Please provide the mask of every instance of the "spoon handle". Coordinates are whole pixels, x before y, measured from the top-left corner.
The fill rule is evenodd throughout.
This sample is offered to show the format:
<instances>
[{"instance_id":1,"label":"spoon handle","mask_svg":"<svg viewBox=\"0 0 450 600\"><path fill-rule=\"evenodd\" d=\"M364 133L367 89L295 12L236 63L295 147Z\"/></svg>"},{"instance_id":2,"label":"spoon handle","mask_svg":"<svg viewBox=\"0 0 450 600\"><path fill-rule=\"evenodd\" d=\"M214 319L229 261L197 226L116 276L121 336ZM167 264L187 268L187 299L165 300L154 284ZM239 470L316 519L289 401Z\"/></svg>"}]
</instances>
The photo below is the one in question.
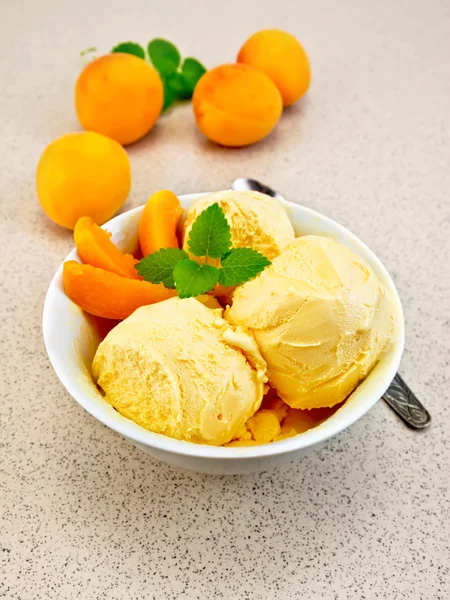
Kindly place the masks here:
<instances>
[{"instance_id":1,"label":"spoon handle","mask_svg":"<svg viewBox=\"0 0 450 600\"><path fill-rule=\"evenodd\" d=\"M382 397L388 404L402 419L409 427L416 429L422 429L428 426L431 420L431 416L399 374L397 373L388 389Z\"/></svg>"}]
</instances>

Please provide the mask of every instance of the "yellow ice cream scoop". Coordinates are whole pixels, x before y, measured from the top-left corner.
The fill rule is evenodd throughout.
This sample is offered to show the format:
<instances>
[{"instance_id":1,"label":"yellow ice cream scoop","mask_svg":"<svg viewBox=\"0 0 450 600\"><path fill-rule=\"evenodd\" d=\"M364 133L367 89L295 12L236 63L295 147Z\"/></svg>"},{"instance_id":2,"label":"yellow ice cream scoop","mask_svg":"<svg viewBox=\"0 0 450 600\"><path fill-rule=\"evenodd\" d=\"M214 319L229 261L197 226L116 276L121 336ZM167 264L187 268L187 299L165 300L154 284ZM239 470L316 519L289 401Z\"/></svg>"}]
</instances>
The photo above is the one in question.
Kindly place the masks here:
<instances>
[{"instance_id":1,"label":"yellow ice cream scoop","mask_svg":"<svg viewBox=\"0 0 450 600\"><path fill-rule=\"evenodd\" d=\"M183 231L183 248L187 251L189 250L187 242L192 225L201 212L213 204L218 203L222 209L230 225L232 247L247 247L255 249L271 260L279 254L295 237L293 228L284 208L278 200L258 192L226 190L218 192L202 197L189 208Z\"/></svg>"},{"instance_id":2,"label":"yellow ice cream scoop","mask_svg":"<svg viewBox=\"0 0 450 600\"><path fill-rule=\"evenodd\" d=\"M93 361L93 375L105 393L105 398L118 412L145 428L177 439L200 443L219 445L229 442L261 404L264 390L266 366L251 335L232 328L221 316L222 309L211 309L195 299L172 299L140 308L111 331L100 345Z\"/></svg>"},{"instance_id":3,"label":"yellow ice cream scoop","mask_svg":"<svg viewBox=\"0 0 450 600\"><path fill-rule=\"evenodd\" d=\"M269 380L280 396L290 407L307 409L321 407L330 407L344 400L375 365L388 342L393 329L393 316L391 304L384 286L365 262L346 247L329 237L308 235L296 239L255 279L237 288L234 293L232 306L227 311L225 317L231 324L246 328L252 333L267 364Z\"/></svg>"}]
</instances>

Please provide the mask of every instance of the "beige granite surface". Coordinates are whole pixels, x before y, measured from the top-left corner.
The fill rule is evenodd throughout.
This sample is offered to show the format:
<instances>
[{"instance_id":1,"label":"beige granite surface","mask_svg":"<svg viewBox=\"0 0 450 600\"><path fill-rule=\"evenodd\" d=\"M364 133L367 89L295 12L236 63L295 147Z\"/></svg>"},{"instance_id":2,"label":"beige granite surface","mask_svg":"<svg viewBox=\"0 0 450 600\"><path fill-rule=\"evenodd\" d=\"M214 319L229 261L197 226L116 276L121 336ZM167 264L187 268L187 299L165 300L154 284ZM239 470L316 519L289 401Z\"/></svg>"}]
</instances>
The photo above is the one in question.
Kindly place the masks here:
<instances>
[{"instance_id":1,"label":"beige granite surface","mask_svg":"<svg viewBox=\"0 0 450 600\"><path fill-rule=\"evenodd\" d=\"M401 599L444 600L450 599L449 412L450 366L450 6L447 0L237 1L76 0L0 1L0 265L1 271L0 408L0 597L10 599L268 599ZM48 281L73 244L69 233L52 224L40 211L34 189L34 169L42 149L53 138L77 128L71 91L80 66L79 51L93 44L105 52L118 41L163 36L175 41L184 53L200 57L209 67L232 60L241 43L252 31L268 26L289 29L303 41L312 59L313 83L306 100L286 111L276 133L260 144L241 150L226 150L207 144L195 128L190 105L178 107L160 121L150 136L129 149L135 181L126 208L142 204L153 190L168 187L179 193L221 189L241 175L259 178L283 192L286 197L328 214L355 232L379 254L395 279L404 304L407 332L401 372L433 413L432 427L422 434L410 430L381 402L362 420L301 461L274 472L237 477L217 477L179 471L151 459L89 416L67 394L50 367L42 342L41 313Z\"/></svg>"}]
</instances>

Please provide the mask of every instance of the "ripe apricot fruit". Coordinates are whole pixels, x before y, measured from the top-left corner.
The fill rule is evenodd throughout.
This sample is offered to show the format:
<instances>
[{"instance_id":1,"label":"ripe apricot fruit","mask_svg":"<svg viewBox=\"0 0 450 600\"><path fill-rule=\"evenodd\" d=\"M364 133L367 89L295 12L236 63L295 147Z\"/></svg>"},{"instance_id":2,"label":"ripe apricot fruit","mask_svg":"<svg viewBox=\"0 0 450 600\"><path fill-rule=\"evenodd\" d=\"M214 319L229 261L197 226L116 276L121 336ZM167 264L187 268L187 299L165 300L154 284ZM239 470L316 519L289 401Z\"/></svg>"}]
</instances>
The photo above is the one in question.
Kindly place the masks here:
<instances>
[{"instance_id":1,"label":"ripe apricot fruit","mask_svg":"<svg viewBox=\"0 0 450 600\"><path fill-rule=\"evenodd\" d=\"M75 88L75 107L80 122L84 129L97 132L112 138L123 145L132 143L144 136L153 126L161 113L164 95L162 82L156 70L142 59L130 54L114 53L97 58L85 67L78 78Z\"/></svg>"},{"instance_id":2,"label":"ripe apricot fruit","mask_svg":"<svg viewBox=\"0 0 450 600\"><path fill-rule=\"evenodd\" d=\"M43 210L53 221L66 228L73 229L78 219L83 216L90 216L98 225L106 222L118 211L127 198L131 184L131 168L127 153L116 141L94 132L78 132L64 135L53 142L44 150L37 167L36 180L37 193Z\"/></svg>"},{"instance_id":3,"label":"ripe apricot fruit","mask_svg":"<svg viewBox=\"0 0 450 600\"><path fill-rule=\"evenodd\" d=\"M83 263L115 273L121 276L136 279L140 278L134 266L139 262L130 254L123 254L111 240L111 233L101 228L89 217L81 217L77 222L74 229L74 239L78 254Z\"/></svg>"},{"instance_id":4,"label":"ripe apricot fruit","mask_svg":"<svg viewBox=\"0 0 450 600\"><path fill-rule=\"evenodd\" d=\"M167 289L161 284L153 284L149 282L120 276L115 273L74 261L68 261L63 264L63 279L65 293L75 304L90 314L111 319L123 320L129 316L140 306L156 303L176 295L176 291Z\"/></svg>"},{"instance_id":5,"label":"ripe apricot fruit","mask_svg":"<svg viewBox=\"0 0 450 600\"><path fill-rule=\"evenodd\" d=\"M151 196L143 210L139 224L139 239L142 255L146 256L163 248L178 248L179 246L176 234L178 222L183 212L183 209L177 197L173 192L166 190L160 190Z\"/></svg>"},{"instance_id":6,"label":"ripe apricot fruit","mask_svg":"<svg viewBox=\"0 0 450 600\"><path fill-rule=\"evenodd\" d=\"M215 142L224 146L235 147L245 146L259 141L271 132L280 118L282 111L282 98L276 86L268 76L256 68L242 64L227 64L215 68L205 73L196 85L193 96L193 108L198 127L205 136Z\"/></svg>"},{"instance_id":7,"label":"ripe apricot fruit","mask_svg":"<svg viewBox=\"0 0 450 600\"><path fill-rule=\"evenodd\" d=\"M261 70L272 79L282 95L284 106L289 106L298 100L308 89L311 77L309 60L302 46L296 38L290 34L280 30L270 29L257 32L248 39L239 51L237 59L238 63L250 65Z\"/></svg>"}]
</instances>

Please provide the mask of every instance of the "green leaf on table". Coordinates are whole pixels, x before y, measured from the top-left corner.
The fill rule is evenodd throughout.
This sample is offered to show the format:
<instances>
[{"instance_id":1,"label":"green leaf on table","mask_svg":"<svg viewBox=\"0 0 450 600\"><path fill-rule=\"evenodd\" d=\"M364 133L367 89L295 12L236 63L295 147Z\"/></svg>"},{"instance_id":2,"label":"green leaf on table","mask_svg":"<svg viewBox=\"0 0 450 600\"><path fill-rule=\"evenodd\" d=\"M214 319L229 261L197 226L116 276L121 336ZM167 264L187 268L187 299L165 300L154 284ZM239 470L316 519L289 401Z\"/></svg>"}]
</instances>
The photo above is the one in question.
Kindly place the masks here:
<instances>
[{"instance_id":1,"label":"green leaf on table","mask_svg":"<svg viewBox=\"0 0 450 600\"><path fill-rule=\"evenodd\" d=\"M163 111L167 110L176 100L183 100L190 99L192 95L189 84L186 83L183 77L179 72L176 71L166 76L161 76L164 90L164 100Z\"/></svg>"},{"instance_id":2,"label":"green leaf on table","mask_svg":"<svg viewBox=\"0 0 450 600\"><path fill-rule=\"evenodd\" d=\"M188 259L178 262L175 267L173 274L176 288L180 298L185 298L194 297L198 295L203 294L211 290L217 283L219 279L219 269L213 266L205 264L201 265L197 262L193 260Z\"/></svg>"},{"instance_id":3,"label":"green leaf on table","mask_svg":"<svg viewBox=\"0 0 450 600\"><path fill-rule=\"evenodd\" d=\"M257 251L250 248L234 248L222 259L221 264L222 268L220 269L219 282L225 287L239 285L256 277L266 267L272 263L263 255Z\"/></svg>"},{"instance_id":4,"label":"green leaf on table","mask_svg":"<svg viewBox=\"0 0 450 600\"><path fill-rule=\"evenodd\" d=\"M175 94L176 98L181 100L190 99L192 95L189 84L185 80L181 73L176 71L167 76L168 84Z\"/></svg>"},{"instance_id":5,"label":"green leaf on table","mask_svg":"<svg viewBox=\"0 0 450 600\"><path fill-rule=\"evenodd\" d=\"M199 79L206 73L206 69L199 61L191 57L185 59L181 68L181 74L185 82L186 87L191 91L191 96Z\"/></svg>"},{"instance_id":6,"label":"green leaf on table","mask_svg":"<svg viewBox=\"0 0 450 600\"><path fill-rule=\"evenodd\" d=\"M124 53L133 55L145 60L145 52L144 48L140 45L136 43L132 42L122 42L114 47L111 51L113 53Z\"/></svg>"},{"instance_id":7,"label":"green leaf on table","mask_svg":"<svg viewBox=\"0 0 450 600\"><path fill-rule=\"evenodd\" d=\"M164 112L172 105L177 98L176 93L169 84L168 78L161 75L161 78L163 85L164 96L163 111Z\"/></svg>"},{"instance_id":8,"label":"green leaf on table","mask_svg":"<svg viewBox=\"0 0 450 600\"><path fill-rule=\"evenodd\" d=\"M138 272L145 280L155 284L161 283L167 288L171 289L175 288L175 284L173 275L175 266L181 261L188 259L187 253L183 250L176 248L164 248L143 258L135 267Z\"/></svg>"},{"instance_id":9,"label":"green leaf on table","mask_svg":"<svg viewBox=\"0 0 450 600\"><path fill-rule=\"evenodd\" d=\"M173 44L163 39L157 38L150 41L148 45L148 53L151 61L156 70L163 76L168 75L177 70L181 60L180 54L177 48Z\"/></svg>"},{"instance_id":10,"label":"green leaf on table","mask_svg":"<svg viewBox=\"0 0 450 600\"><path fill-rule=\"evenodd\" d=\"M213 258L222 258L228 253L231 247L231 239L230 226L223 211L218 203L214 203L205 210L201 212L194 222L189 233L188 246L190 251L193 255L201 257L206 256Z\"/></svg>"}]
</instances>

